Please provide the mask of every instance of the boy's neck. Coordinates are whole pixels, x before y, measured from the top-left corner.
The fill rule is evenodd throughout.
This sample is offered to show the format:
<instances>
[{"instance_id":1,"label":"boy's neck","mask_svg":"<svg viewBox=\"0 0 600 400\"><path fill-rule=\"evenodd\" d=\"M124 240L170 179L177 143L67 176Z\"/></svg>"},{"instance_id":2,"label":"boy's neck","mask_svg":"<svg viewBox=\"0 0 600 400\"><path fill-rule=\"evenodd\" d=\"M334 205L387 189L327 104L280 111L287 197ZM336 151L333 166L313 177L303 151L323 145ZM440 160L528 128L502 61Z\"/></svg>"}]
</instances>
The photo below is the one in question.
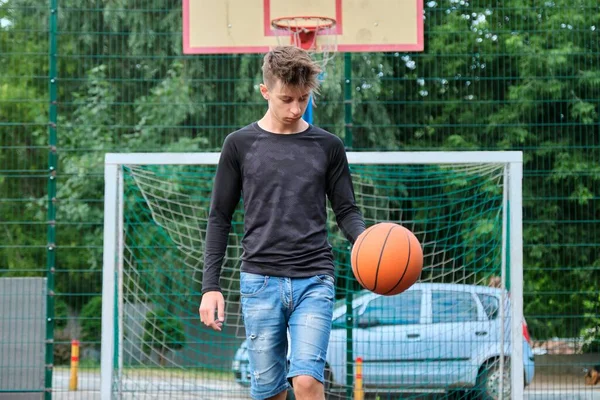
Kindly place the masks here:
<instances>
[{"instance_id":1,"label":"boy's neck","mask_svg":"<svg viewBox=\"0 0 600 400\"><path fill-rule=\"evenodd\" d=\"M263 129L269 132L276 134L292 134L299 133L304 131L308 128L309 124L305 120L301 118L293 123L286 123L277 119L268 111L267 111L265 115L258 121L258 125Z\"/></svg>"}]
</instances>

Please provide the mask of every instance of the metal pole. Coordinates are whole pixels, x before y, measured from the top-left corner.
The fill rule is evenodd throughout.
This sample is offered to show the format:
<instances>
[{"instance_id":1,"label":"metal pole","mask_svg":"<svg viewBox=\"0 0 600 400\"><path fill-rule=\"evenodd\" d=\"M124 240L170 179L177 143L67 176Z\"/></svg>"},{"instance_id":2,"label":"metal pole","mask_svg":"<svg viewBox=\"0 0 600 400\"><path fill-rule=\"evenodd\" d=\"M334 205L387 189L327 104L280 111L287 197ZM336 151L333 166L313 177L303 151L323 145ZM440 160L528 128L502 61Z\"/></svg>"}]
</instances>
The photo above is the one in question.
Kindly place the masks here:
<instances>
[{"instance_id":1,"label":"metal pole","mask_svg":"<svg viewBox=\"0 0 600 400\"><path fill-rule=\"evenodd\" d=\"M353 329L354 324L352 303L353 297L352 283L354 280L352 272L349 265L346 278L346 333L347 337L346 344L346 398L350 399L353 395L354 377ZM352 148L352 102L351 61L352 53L344 53L344 123L345 131L344 140L345 146L348 150Z\"/></svg>"},{"instance_id":2,"label":"metal pole","mask_svg":"<svg viewBox=\"0 0 600 400\"><path fill-rule=\"evenodd\" d=\"M54 336L54 309L56 254L56 189L57 147L57 34L58 26L58 0L50 0L49 27L49 122L48 126L49 144L48 184L47 239L46 297L46 331L45 354L45 390L44 399L52 400L53 362Z\"/></svg>"},{"instance_id":3,"label":"metal pole","mask_svg":"<svg viewBox=\"0 0 600 400\"><path fill-rule=\"evenodd\" d=\"M109 400L113 397L112 392L113 374L115 365L116 313L116 293L115 289L117 261L117 236L118 198L120 191L118 184L118 171L120 165L105 163L104 220L103 249L103 271L102 304L101 352L101 370L100 393L102 400Z\"/></svg>"},{"instance_id":4,"label":"metal pole","mask_svg":"<svg viewBox=\"0 0 600 400\"><path fill-rule=\"evenodd\" d=\"M352 149L353 145L353 137L352 126L353 128L352 119L352 67L352 53L344 53L344 108L345 130L344 142L347 149Z\"/></svg>"},{"instance_id":5,"label":"metal pole","mask_svg":"<svg viewBox=\"0 0 600 400\"><path fill-rule=\"evenodd\" d=\"M513 399L522 399L524 387L523 344L523 244L522 217L522 186L523 162L514 162L509 164L509 197L508 201L509 207L510 257L509 264L511 286L510 290L512 311L511 328L512 355L511 360L511 382Z\"/></svg>"}]
</instances>

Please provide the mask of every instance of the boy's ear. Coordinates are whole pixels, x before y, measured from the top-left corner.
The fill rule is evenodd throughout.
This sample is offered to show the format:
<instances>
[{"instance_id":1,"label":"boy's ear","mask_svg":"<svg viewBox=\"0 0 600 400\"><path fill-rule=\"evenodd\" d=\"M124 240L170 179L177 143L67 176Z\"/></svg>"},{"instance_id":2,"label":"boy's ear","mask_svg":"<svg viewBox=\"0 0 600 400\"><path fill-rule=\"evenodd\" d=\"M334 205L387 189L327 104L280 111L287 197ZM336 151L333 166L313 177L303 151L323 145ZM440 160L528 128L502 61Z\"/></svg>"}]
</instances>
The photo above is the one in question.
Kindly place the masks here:
<instances>
[{"instance_id":1,"label":"boy's ear","mask_svg":"<svg viewBox=\"0 0 600 400\"><path fill-rule=\"evenodd\" d=\"M267 87L264 83L261 83L259 87L261 94L265 100L269 100L269 91Z\"/></svg>"}]
</instances>

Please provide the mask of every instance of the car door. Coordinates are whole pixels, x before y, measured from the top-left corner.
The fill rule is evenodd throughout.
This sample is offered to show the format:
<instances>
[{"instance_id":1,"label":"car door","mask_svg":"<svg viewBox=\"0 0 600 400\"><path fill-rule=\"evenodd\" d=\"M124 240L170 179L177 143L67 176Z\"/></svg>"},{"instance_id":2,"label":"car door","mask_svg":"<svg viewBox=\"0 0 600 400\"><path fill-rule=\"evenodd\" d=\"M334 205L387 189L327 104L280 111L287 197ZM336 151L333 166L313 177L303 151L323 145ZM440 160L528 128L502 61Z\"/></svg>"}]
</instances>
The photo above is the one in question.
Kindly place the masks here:
<instances>
[{"instance_id":1,"label":"car door","mask_svg":"<svg viewBox=\"0 0 600 400\"><path fill-rule=\"evenodd\" d=\"M368 386L411 386L415 384L418 353L417 345L420 340L420 324L422 316L422 308L423 296L421 290L409 290L395 296L380 296L369 302L356 319L356 326L353 331L354 339L354 356L363 358L363 374L364 384Z\"/></svg>"},{"instance_id":2,"label":"car door","mask_svg":"<svg viewBox=\"0 0 600 400\"><path fill-rule=\"evenodd\" d=\"M490 334L487 319L482 316L479 304L471 292L439 288L431 291L431 318L427 327L423 329L423 337L419 351L429 372L429 378L428 386L445 386L457 384L464 384L466 377L471 377L473 370L477 371L479 366L475 364L474 357L481 345L487 341Z\"/></svg>"},{"instance_id":3,"label":"car door","mask_svg":"<svg viewBox=\"0 0 600 400\"><path fill-rule=\"evenodd\" d=\"M485 341L479 343L480 345L478 355L480 359L486 359L492 355L497 355L501 353L501 349L505 349L504 353L509 353L510 333L510 328L509 309L503 310L504 316L504 322L502 322L502 317L500 307L500 297L497 295L482 293L476 294L482 307L483 313L487 319L488 330L489 334L485 336ZM509 307L509 303L505 302L505 307ZM504 326L504 332L502 332L501 326Z\"/></svg>"}]
</instances>

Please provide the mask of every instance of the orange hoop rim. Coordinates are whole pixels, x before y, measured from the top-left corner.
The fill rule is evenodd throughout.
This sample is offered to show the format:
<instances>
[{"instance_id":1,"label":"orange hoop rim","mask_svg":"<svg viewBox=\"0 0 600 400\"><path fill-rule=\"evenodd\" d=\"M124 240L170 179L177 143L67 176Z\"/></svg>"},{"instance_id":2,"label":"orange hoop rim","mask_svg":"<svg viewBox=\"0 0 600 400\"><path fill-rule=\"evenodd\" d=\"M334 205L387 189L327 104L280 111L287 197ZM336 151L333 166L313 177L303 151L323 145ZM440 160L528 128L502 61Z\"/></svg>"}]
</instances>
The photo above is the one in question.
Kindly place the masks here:
<instances>
[{"instance_id":1,"label":"orange hoop rim","mask_svg":"<svg viewBox=\"0 0 600 400\"><path fill-rule=\"evenodd\" d=\"M281 17L273 19L271 22L272 27L278 30L282 30L295 33L298 32L311 32L318 33L335 27L336 21L334 18L318 16L295 16L293 17ZM322 23L311 23L311 21L318 21Z\"/></svg>"}]
</instances>

